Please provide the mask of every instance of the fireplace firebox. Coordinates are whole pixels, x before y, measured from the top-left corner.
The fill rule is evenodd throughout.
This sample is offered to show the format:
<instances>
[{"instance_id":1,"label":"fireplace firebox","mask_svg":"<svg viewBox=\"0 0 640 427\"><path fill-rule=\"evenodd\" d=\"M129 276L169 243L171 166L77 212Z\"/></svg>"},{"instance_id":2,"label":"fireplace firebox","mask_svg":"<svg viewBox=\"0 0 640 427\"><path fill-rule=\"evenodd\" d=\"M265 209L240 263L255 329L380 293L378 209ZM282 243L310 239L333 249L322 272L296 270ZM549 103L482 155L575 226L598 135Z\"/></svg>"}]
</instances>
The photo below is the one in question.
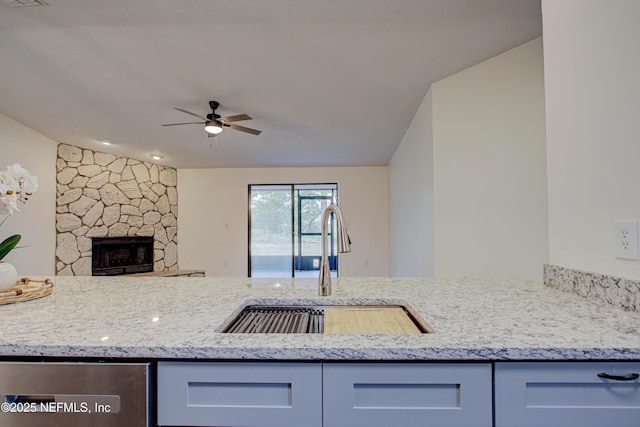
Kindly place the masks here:
<instances>
[{"instance_id":1,"label":"fireplace firebox","mask_svg":"<svg viewBox=\"0 0 640 427\"><path fill-rule=\"evenodd\" d=\"M107 276L147 272L153 272L153 237L105 237L105 238L92 238L92 276Z\"/></svg>"}]
</instances>

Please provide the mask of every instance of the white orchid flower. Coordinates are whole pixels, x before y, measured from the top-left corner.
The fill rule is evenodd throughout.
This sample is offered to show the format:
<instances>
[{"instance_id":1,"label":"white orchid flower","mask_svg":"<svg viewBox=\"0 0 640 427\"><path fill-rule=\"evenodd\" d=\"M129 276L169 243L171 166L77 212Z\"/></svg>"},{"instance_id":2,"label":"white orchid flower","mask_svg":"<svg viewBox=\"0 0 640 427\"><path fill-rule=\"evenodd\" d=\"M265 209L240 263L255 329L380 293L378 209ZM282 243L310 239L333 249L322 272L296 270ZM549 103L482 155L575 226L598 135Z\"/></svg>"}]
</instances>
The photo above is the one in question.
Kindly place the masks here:
<instances>
[{"instance_id":1,"label":"white orchid flower","mask_svg":"<svg viewBox=\"0 0 640 427\"><path fill-rule=\"evenodd\" d=\"M19 194L10 184L4 183L0 183L0 214L6 215L10 215L18 211L19 211L17 204L19 200Z\"/></svg>"},{"instance_id":2,"label":"white orchid flower","mask_svg":"<svg viewBox=\"0 0 640 427\"><path fill-rule=\"evenodd\" d=\"M19 211L18 202L26 202L29 195L38 190L38 181L36 176L31 175L29 171L25 169L17 162L12 165L8 166L5 171L0 171L0 215L10 215Z\"/></svg>"},{"instance_id":3,"label":"white orchid flower","mask_svg":"<svg viewBox=\"0 0 640 427\"><path fill-rule=\"evenodd\" d=\"M38 190L38 184L37 177L32 175L17 162L12 165L8 166L5 171L0 172L0 215L6 216L0 222L0 227L14 213L19 211L18 206L18 202L26 203L28 197L34 192ZM0 261L15 247L18 240L20 240L21 235L13 235L0 242Z\"/></svg>"},{"instance_id":4,"label":"white orchid flower","mask_svg":"<svg viewBox=\"0 0 640 427\"><path fill-rule=\"evenodd\" d=\"M28 170L24 168L18 163L14 163L14 164L7 167L7 174L17 182L18 184L19 191L30 194L38 190L38 186L37 177L30 174Z\"/></svg>"}]
</instances>

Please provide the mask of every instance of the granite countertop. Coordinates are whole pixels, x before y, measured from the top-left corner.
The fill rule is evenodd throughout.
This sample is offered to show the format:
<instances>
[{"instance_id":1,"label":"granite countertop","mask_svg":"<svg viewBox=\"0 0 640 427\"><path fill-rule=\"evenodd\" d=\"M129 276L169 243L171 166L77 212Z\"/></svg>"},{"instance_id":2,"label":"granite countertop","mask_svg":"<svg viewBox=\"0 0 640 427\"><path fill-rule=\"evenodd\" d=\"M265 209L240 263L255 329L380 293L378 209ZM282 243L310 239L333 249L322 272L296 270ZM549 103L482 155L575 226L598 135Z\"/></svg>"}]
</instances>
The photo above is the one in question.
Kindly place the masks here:
<instances>
[{"instance_id":1,"label":"granite countertop","mask_svg":"<svg viewBox=\"0 0 640 427\"><path fill-rule=\"evenodd\" d=\"M57 277L53 294L37 300L0 306L0 357L34 357L259 360L640 360L640 313L627 311L532 282L514 279L471 279L341 278L333 283L334 291L331 297L318 297L316 279L183 278ZM367 303L406 303L436 331L432 334L408 335L224 334L217 331L247 303L352 303L360 300Z\"/></svg>"}]
</instances>

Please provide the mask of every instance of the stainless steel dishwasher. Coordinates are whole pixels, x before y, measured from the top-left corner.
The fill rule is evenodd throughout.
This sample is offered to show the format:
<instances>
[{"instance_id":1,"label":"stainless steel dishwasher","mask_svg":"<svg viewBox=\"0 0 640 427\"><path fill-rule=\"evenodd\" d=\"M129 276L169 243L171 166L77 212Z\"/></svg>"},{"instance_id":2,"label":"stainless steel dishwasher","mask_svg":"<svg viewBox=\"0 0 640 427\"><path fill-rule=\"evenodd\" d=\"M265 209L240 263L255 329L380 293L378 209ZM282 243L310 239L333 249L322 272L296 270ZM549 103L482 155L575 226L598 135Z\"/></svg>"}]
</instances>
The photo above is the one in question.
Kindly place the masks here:
<instances>
[{"instance_id":1,"label":"stainless steel dishwasher","mask_svg":"<svg viewBox=\"0 0 640 427\"><path fill-rule=\"evenodd\" d=\"M75 427L79 426L106 427L148 427L155 425L151 394L151 366L147 363L100 363L10 362L0 362L0 427Z\"/></svg>"}]
</instances>

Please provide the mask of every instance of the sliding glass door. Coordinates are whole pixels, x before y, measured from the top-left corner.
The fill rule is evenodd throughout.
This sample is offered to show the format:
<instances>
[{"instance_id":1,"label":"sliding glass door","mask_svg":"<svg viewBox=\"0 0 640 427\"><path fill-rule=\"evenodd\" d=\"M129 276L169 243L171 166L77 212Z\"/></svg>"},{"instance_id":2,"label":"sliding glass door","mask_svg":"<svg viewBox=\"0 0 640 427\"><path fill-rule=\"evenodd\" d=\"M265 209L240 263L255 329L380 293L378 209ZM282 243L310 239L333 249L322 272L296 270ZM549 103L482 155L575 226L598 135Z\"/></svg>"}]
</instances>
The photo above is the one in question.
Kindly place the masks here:
<instances>
[{"instance_id":1,"label":"sliding glass door","mask_svg":"<svg viewBox=\"0 0 640 427\"><path fill-rule=\"evenodd\" d=\"M316 277L319 271L321 256L321 217L328 204L337 203L337 184L289 184L285 185L249 185L249 277ZM335 221L332 214L329 227L328 250L329 260L333 276L337 276L337 243L335 237Z\"/></svg>"},{"instance_id":2,"label":"sliding glass door","mask_svg":"<svg viewBox=\"0 0 640 427\"><path fill-rule=\"evenodd\" d=\"M293 259L292 254L294 241L292 236L293 224L293 190L291 185L250 185L249 190L250 201L249 218L249 277L287 277L282 274L291 275L293 270Z\"/></svg>"}]
</instances>

